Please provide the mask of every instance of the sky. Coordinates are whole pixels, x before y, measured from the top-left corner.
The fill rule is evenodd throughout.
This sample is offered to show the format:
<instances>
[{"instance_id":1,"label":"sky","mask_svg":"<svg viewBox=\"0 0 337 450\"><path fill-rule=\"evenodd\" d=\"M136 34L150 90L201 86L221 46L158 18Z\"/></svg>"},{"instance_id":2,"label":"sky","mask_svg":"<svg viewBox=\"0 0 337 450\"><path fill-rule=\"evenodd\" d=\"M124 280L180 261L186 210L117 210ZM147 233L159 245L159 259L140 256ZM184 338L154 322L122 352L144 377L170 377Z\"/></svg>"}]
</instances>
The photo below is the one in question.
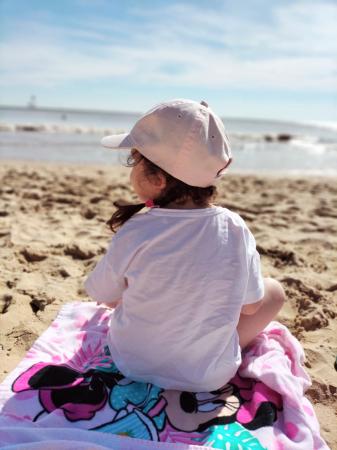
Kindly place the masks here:
<instances>
[{"instance_id":1,"label":"sky","mask_svg":"<svg viewBox=\"0 0 337 450\"><path fill-rule=\"evenodd\" d=\"M37 106L144 112L159 102L176 98L188 98L199 101L204 100L220 115L227 117L302 120L337 121L337 0L308 1L284 0L188 0L182 1L142 0L0 0L0 105L26 105L31 95L36 95Z\"/></svg>"}]
</instances>

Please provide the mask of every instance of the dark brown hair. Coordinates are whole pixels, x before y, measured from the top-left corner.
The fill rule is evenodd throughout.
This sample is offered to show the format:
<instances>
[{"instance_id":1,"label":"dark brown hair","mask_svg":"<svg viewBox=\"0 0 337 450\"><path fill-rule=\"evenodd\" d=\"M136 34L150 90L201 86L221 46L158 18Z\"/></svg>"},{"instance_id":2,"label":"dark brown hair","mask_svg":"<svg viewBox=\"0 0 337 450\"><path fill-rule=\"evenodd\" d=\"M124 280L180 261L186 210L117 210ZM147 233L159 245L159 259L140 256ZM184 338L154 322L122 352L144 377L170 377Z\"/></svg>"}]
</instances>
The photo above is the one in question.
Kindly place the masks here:
<instances>
[{"instance_id":1,"label":"dark brown hair","mask_svg":"<svg viewBox=\"0 0 337 450\"><path fill-rule=\"evenodd\" d=\"M132 167L136 165L142 160L144 161L144 174L148 177L155 176L159 173L164 174L166 181L166 186L162 191L159 197L154 199L154 204L163 207L173 201L179 204L183 204L186 200L191 199L197 205L201 207L205 206L216 196L217 192L216 186L200 187L191 186L177 179L166 172L148 159L136 149L132 149L127 158L126 167ZM121 226L135 214L145 207L145 203L133 204L128 204L123 200L112 202L117 209L106 223L115 234L117 228Z\"/></svg>"}]
</instances>

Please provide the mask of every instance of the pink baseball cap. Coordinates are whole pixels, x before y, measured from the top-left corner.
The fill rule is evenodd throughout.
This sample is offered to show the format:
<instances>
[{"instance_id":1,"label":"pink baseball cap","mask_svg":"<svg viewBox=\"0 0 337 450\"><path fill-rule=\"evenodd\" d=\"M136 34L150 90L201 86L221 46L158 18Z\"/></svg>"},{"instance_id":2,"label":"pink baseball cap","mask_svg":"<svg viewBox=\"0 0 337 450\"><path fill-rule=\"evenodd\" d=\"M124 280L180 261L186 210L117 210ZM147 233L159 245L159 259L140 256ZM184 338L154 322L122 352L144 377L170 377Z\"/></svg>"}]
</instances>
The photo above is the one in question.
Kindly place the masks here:
<instances>
[{"instance_id":1,"label":"pink baseball cap","mask_svg":"<svg viewBox=\"0 0 337 450\"><path fill-rule=\"evenodd\" d=\"M231 160L231 150L222 120L209 108L206 102L199 103L195 101L184 99L177 99L166 102L160 103L144 114L135 124L129 133L113 135L104 137L101 142L104 147L115 149L128 149L135 148L147 158L171 175L191 186L206 187L212 185L225 171Z\"/></svg>"}]
</instances>

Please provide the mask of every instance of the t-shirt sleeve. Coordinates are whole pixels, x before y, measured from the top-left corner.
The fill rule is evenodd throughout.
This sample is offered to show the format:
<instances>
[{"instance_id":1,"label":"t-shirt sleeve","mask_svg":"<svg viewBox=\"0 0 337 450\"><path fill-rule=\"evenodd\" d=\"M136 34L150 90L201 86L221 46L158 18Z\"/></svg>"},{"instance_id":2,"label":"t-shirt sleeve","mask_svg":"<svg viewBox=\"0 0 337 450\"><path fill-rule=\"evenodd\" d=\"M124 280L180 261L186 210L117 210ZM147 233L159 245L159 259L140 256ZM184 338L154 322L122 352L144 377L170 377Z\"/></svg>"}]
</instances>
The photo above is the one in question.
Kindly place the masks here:
<instances>
[{"instance_id":1,"label":"t-shirt sleeve","mask_svg":"<svg viewBox=\"0 0 337 450\"><path fill-rule=\"evenodd\" d=\"M243 304L252 304L258 302L264 295L264 280L262 275L261 270L260 256L256 248L256 244L255 239L252 233L246 228L246 235L248 239L248 242L246 242L248 254L248 280L246 293L245 298Z\"/></svg>"},{"instance_id":2,"label":"t-shirt sleeve","mask_svg":"<svg viewBox=\"0 0 337 450\"><path fill-rule=\"evenodd\" d=\"M122 294L126 287L126 283L124 277L119 274L117 252L115 248L116 244L116 236L114 236L111 242L107 252L103 257L96 265L93 271L89 275L84 284L85 289L88 295L94 300L98 302L113 303L122 298Z\"/></svg>"},{"instance_id":3,"label":"t-shirt sleeve","mask_svg":"<svg viewBox=\"0 0 337 450\"><path fill-rule=\"evenodd\" d=\"M264 295L264 283L263 278L261 273L260 256L256 249L250 261L248 277L248 282L246 294L243 304L250 304L258 302Z\"/></svg>"}]
</instances>

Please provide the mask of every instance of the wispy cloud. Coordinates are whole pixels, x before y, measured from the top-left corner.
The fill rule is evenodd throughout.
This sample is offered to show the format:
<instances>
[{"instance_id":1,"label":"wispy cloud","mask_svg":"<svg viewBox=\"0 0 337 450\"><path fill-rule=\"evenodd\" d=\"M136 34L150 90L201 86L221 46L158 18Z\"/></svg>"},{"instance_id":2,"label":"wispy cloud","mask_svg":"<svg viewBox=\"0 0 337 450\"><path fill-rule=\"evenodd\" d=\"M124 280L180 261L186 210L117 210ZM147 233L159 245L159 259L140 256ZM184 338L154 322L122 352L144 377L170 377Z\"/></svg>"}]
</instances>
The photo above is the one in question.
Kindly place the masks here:
<instances>
[{"instance_id":1,"label":"wispy cloud","mask_svg":"<svg viewBox=\"0 0 337 450\"><path fill-rule=\"evenodd\" d=\"M25 85L54 86L77 80L112 80L122 78L144 83L178 86L195 86L211 88L266 88L286 90L298 90L333 91L337 84L337 38L336 34L337 8L336 3L299 1L289 4L276 2L268 20L257 20L251 17L229 13L224 6L216 11L210 1L207 9L187 4L169 4L159 9L147 10L134 8L130 13L134 21L127 24L120 19L92 17L90 21L79 21L72 27L37 21L16 23L15 30L4 38L0 48L2 67L1 84L6 86Z\"/></svg>"}]
</instances>

